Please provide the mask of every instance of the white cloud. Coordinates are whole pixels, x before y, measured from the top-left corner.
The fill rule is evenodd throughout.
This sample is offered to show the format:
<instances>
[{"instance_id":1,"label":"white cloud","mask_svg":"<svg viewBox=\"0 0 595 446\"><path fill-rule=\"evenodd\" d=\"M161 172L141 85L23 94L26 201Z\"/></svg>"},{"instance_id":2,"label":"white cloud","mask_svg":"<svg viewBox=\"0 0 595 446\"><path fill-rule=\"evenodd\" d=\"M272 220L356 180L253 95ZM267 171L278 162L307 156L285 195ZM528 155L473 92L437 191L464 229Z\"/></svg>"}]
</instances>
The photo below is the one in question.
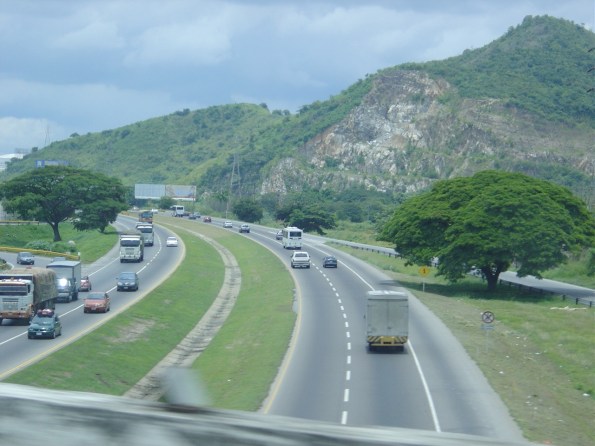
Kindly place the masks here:
<instances>
[{"instance_id":1,"label":"white cloud","mask_svg":"<svg viewBox=\"0 0 595 446\"><path fill-rule=\"evenodd\" d=\"M267 103L269 108L295 111L304 105L337 94L367 74L402 63L444 59L487 44L504 34L510 26L518 26L526 15L548 15L586 24L592 29L595 22L595 5L592 0L500 0L462 0L454 2L423 0L408 2L388 0L81 0L20 0L16 2L0 1L0 117L2 124L0 151L19 145L26 147L40 146L46 139L46 127L49 122L51 139L76 132L80 134L112 128L186 108L192 109L235 102Z\"/></svg>"}]
</instances>

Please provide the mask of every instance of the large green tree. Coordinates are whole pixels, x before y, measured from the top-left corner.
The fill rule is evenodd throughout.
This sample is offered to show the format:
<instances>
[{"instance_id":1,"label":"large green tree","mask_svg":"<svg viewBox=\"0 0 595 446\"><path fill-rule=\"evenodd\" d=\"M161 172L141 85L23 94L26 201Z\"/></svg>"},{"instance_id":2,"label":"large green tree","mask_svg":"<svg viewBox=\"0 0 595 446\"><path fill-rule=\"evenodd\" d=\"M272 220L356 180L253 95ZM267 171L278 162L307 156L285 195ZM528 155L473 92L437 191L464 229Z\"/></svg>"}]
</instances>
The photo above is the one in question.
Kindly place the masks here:
<instances>
[{"instance_id":1,"label":"large green tree","mask_svg":"<svg viewBox=\"0 0 595 446\"><path fill-rule=\"evenodd\" d=\"M595 237L595 221L584 203L566 188L521 174L498 171L482 171L471 177L439 181L428 191L406 201L396 209L392 217L383 229L380 239L395 243L395 249L410 264L429 265L433 257L439 257L438 274L454 282L463 277L472 265L480 269L486 278L488 289L495 290L501 271L506 271L514 262L518 276L534 275L541 278L540 273L564 262L570 253L593 245Z\"/></svg>"},{"instance_id":2,"label":"large green tree","mask_svg":"<svg viewBox=\"0 0 595 446\"><path fill-rule=\"evenodd\" d=\"M9 212L18 214L23 219L47 222L53 230L54 241L60 241L59 223L72 219L78 230L95 229L104 230L107 225L115 220L119 212L127 208L125 189L120 180L87 170L73 168L66 166L49 166L29 171L0 185L0 195L4 209Z\"/></svg>"}]
</instances>

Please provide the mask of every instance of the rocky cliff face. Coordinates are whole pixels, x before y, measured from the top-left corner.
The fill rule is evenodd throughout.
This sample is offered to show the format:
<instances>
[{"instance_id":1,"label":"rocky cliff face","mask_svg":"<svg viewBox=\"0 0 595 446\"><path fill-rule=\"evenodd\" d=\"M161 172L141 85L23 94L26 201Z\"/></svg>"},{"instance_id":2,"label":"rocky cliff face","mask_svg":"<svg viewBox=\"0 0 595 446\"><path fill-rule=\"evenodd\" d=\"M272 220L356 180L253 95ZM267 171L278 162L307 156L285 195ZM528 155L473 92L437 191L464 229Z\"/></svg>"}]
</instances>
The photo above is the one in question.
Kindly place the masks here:
<instances>
[{"instance_id":1,"label":"rocky cliff face","mask_svg":"<svg viewBox=\"0 0 595 446\"><path fill-rule=\"evenodd\" d=\"M594 175L595 155L593 129L577 131L558 124L545 122L506 106L502 101L486 99L481 100L461 99L454 88L444 81L431 78L426 73L400 70L394 70L375 76L373 88L361 104L344 120L311 140L299 149L295 157L282 160L270 170L270 175L263 181L261 192L282 192L299 189L305 184L318 188L342 189L350 185L361 184L380 190L400 192L412 192L424 189L435 180L470 175L480 170L503 167L524 161L557 163L578 169L589 175Z\"/></svg>"}]
</instances>

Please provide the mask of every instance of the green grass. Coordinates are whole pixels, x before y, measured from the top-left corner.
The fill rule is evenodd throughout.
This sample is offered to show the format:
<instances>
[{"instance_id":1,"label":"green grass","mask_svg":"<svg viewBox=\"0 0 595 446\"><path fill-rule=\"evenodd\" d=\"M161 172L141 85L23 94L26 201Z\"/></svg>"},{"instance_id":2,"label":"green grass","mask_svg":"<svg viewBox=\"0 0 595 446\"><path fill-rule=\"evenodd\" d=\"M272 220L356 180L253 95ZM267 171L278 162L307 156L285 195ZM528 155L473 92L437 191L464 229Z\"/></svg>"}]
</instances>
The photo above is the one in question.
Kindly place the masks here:
<instances>
[{"instance_id":1,"label":"green grass","mask_svg":"<svg viewBox=\"0 0 595 446\"><path fill-rule=\"evenodd\" d=\"M31 250L37 255L44 255L44 253L31 248L33 246L43 246L45 250L54 252L45 253L50 257L62 252L66 253L69 241L74 242L74 250L81 253L81 260L84 264L93 262L102 256L115 245L118 239L117 231L112 227L108 227L104 234L97 231L78 231L69 223L63 223L59 226L62 242L53 242L53 231L47 224L15 225L0 225L0 247L14 248L13 251Z\"/></svg>"}]
</instances>

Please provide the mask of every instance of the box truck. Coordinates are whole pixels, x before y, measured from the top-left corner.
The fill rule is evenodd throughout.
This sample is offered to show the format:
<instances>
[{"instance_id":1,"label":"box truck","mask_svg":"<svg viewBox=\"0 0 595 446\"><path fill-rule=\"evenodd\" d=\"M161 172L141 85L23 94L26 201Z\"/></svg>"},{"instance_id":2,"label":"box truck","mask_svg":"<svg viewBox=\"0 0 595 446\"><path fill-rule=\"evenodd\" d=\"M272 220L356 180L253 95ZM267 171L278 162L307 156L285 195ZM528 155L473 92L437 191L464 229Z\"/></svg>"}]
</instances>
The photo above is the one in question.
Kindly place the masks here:
<instances>
[{"instance_id":1,"label":"box truck","mask_svg":"<svg viewBox=\"0 0 595 446\"><path fill-rule=\"evenodd\" d=\"M388 290L367 291L366 302L366 313L367 341L369 350L384 349L392 349L403 350L404 346L408 339L408 294L404 292Z\"/></svg>"},{"instance_id":2,"label":"box truck","mask_svg":"<svg viewBox=\"0 0 595 446\"><path fill-rule=\"evenodd\" d=\"M56 276L54 271L41 268L29 267L31 268L15 268L11 270L0 273L0 325L3 319L13 319L22 321L28 323L38 310L55 308L55 304L57 296L56 283Z\"/></svg>"},{"instance_id":3,"label":"box truck","mask_svg":"<svg viewBox=\"0 0 595 446\"><path fill-rule=\"evenodd\" d=\"M81 283L82 270L80 261L72 260L56 260L48 264L46 268L54 271L56 275L56 285L58 293L57 302L70 302L78 299L79 288Z\"/></svg>"}]
</instances>

